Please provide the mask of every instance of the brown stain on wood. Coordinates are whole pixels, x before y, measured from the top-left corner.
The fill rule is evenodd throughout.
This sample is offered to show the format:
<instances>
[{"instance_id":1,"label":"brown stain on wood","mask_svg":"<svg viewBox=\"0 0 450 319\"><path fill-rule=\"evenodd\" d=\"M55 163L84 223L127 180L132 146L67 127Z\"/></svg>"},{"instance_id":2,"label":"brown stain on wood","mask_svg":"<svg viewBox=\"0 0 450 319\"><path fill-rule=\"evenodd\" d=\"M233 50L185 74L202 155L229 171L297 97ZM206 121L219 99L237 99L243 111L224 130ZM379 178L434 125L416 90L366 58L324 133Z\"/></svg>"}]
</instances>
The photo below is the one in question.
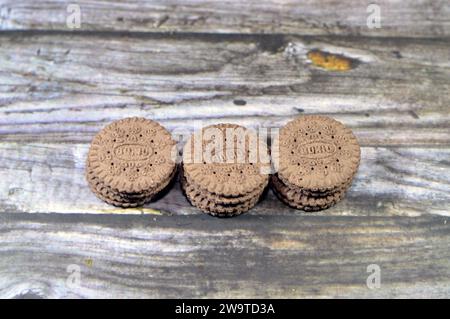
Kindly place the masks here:
<instances>
[{"instance_id":1,"label":"brown stain on wood","mask_svg":"<svg viewBox=\"0 0 450 319\"><path fill-rule=\"evenodd\" d=\"M330 53L318 50L311 50L307 55L312 64L316 66L320 67L329 71L348 71L356 66L356 60L340 55Z\"/></svg>"},{"instance_id":2,"label":"brown stain on wood","mask_svg":"<svg viewBox=\"0 0 450 319\"><path fill-rule=\"evenodd\" d=\"M297 240L285 239L280 239L282 240L277 240L271 241L267 243L269 248L273 250L301 250L310 249L311 247L310 245L303 242Z\"/></svg>"},{"instance_id":3,"label":"brown stain on wood","mask_svg":"<svg viewBox=\"0 0 450 319\"><path fill-rule=\"evenodd\" d=\"M90 268L93 266L93 259L91 258L86 258L84 261L85 265Z\"/></svg>"}]
</instances>

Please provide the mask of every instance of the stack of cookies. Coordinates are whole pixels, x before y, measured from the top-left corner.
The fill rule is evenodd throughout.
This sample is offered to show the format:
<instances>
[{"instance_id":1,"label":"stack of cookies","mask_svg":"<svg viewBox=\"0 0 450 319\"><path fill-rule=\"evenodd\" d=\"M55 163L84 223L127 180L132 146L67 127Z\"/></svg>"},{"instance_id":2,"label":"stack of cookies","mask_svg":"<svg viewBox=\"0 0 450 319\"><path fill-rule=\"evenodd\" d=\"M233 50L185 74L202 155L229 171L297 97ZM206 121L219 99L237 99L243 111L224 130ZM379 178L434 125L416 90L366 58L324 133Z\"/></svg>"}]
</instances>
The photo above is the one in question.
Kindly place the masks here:
<instances>
[{"instance_id":1,"label":"stack of cookies","mask_svg":"<svg viewBox=\"0 0 450 319\"><path fill-rule=\"evenodd\" d=\"M341 123L328 117L311 115L300 117L290 122L280 130L278 138L274 142L272 148L272 157L275 172L271 179L272 188L279 199L291 207L307 211L315 211L327 208L335 204L343 198L359 166L360 158L360 148L356 138L351 131Z\"/></svg>"},{"instance_id":2,"label":"stack of cookies","mask_svg":"<svg viewBox=\"0 0 450 319\"><path fill-rule=\"evenodd\" d=\"M175 142L168 131L158 123L142 118L127 118L109 124L95 136L89 150L86 166L86 178L91 189L97 197L110 204L120 207L134 207L141 206L150 201L168 185L176 173L176 151Z\"/></svg>"},{"instance_id":3,"label":"stack of cookies","mask_svg":"<svg viewBox=\"0 0 450 319\"><path fill-rule=\"evenodd\" d=\"M182 188L191 204L211 215L219 217L229 217L239 215L251 209L258 201L268 183L270 168L270 160L268 155L267 144L256 135L256 133L241 126L230 124L219 124L206 127L192 135L188 140L184 148L183 157L183 167L180 179Z\"/></svg>"}]
</instances>

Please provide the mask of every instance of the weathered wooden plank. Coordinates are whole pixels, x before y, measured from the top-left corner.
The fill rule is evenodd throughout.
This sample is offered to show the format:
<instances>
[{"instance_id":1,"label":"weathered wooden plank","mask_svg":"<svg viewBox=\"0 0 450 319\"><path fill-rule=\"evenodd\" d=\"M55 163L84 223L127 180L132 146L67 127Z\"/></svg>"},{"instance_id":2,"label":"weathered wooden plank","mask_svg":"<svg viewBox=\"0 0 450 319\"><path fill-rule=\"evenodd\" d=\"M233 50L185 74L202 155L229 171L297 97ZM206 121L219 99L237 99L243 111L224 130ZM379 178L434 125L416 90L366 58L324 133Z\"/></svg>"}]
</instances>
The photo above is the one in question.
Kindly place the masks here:
<instances>
[{"instance_id":1,"label":"weathered wooden plank","mask_svg":"<svg viewBox=\"0 0 450 319\"><path fill-rule=\"evenodd\" d=\"M177 183L164 197L142 209L118 209L102 202L91 193L84 178L84 163L89 145L85 143L10 143L2 142L0 146L0 212L20 213L24 212L32 213L134 214L173 215L197 215L202 213L190 205L184 197ZM359 171L346 199L335 207L316 214L326 216L416 216L432 214L450 216L450 161L450 149L442 148L363 147L361 165ZM301 214L301 212L288 208L269 192L261 202L249 213L255 216L288 216Z\"/></svg>"},{"instance_id":2,"label":"weathered wooden plank","mask_svg":"<svg viewBox=\"0 0 450 319\"><path fill-rule=\"evenodd\" d=\"M124 216L42 215L0 214L0 297L40 297L45 298L84 297L88 298L101 297L201 298L206 297L312 297L401 298L428 297L447 298L450 294L450 224L446 217L337 217L308 215L272 216L245 215L238 218L224 220L202 216ZM371 290L366 287L367 267L372 264L379 265L381 272L381 288ZM80 272L80 286L67 285L68 265L79 265Z\"/></svg>"},{"instance_id":3,"label":"weathered wooden plank","mask_svg":"<svg viewBox=\"0 0 450 319\"><path fill-rule=\"evenodd\" d=\"M136 0L115 1L81 0L74 2L70 0L25 1L1 0L0 28L4 30L70 30L67 24L67 19L74 9L68 9L68 4L78 4L81 12L81 25L79 30L90 31L188 32L227 33L282 33L306 35L357 35L399 37L441 37L450 35L450 6L447 0L408 1L397 1L379 0L375 2L379 7L381 19L380 28L369 28L367 23L368 17L375 11L367 6L373 2L361 0L344 1L324 0L292 0L288 1L270 0L231 1L173 0L154 0L150 1Z\"/></svg>"},{"instance_id":4,"label":"weathered wooden plank","mask_svg":"<svg viewBox=\"0 0 450 319\"><path fill-rule=\"evenodd\" d=\"M447 40L398 40L363 38L307 38L284 36L251 36L209 35L183 36L136 35L122 36L86 35L59 33L53 35L20 33L0 36L0 139L7 141L86 141L107 122L128 116L145 116L160 121L173 130L192 129L197 125L228 121L252 127L278 127L302 113L318 113L332 115L354 129L363 145L396 146L449 145L450 131L450 54ZM315 65L307 54L314 50L321 50L350 61L352 68L347 71L331 71Z\"/></svg>"}]
</instances>

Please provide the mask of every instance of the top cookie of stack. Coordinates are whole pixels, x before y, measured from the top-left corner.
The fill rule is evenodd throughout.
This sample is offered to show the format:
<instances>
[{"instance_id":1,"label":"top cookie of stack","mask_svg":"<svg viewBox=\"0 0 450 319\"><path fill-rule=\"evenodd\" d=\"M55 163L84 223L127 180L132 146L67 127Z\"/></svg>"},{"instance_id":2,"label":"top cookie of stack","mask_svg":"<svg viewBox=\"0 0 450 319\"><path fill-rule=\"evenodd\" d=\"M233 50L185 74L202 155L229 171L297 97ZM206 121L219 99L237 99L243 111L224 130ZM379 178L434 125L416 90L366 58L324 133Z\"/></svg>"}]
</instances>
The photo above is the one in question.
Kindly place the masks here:
<instances>
[{"instance_id":1,"label":"top cookie of stack","mask_svg":"<svg viewBox=\"0 0 450 319\"><path fill-rule=\"evenodd\" d=\"M280 130L279 136L274 142L272 153L276 174L272 176L272 185L275 192L280 199L290 206L308 211L324 209L333 205L342 198L349 187L359 166L360 158L360 148L356 138L351 131L341 123L329 117L314 115L300 117L290 122Z\"/></svg>"},{"instance_id":2,"label":"top cookie of stack","mask_svg":"<svg viewBox=\"0 0 450 319\"><path fill-rule=\"evenodd\" d=\"M143 118L127 118L109 124L94 137L88 155L86 169L86 177L91 190L101 199L110 204L121 207L134 207L143 205L164 189L169 183L175 174L176 168L174 153L176 144L167 130L156 122Z\"/></svg>"},{"instance_id":3,"label":"top cookie of stack","mask_svg":"<svg viewBox=\"0 0 450 319\"><path fill-rule=\"evenodd\" d=\"M234 124L219 124L206 127L192 135L185 145L183 155L183 175L181 179L182 188L191 203L205 212L215 216L226 217L242 214L252 208L257 202L268 183L268 175L270 168L270 160L268 156L267 144L259 139L256 133Z\"/></svg>"}]
</instances>

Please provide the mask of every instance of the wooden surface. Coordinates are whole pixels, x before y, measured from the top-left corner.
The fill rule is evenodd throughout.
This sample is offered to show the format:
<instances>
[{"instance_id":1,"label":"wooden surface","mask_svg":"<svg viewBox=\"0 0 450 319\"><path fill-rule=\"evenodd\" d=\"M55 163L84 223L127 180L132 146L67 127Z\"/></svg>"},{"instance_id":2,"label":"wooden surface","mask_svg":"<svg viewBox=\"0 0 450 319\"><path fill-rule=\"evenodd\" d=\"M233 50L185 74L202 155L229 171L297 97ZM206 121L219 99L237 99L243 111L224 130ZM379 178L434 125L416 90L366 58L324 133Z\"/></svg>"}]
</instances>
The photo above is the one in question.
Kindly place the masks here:
<instances>
[{"instance_id":1,"label":"wooden surface","mask_svg":"<svg viewBox=\"0 0 450 319\"><path fill-rule=\"evenodd\" d=\"M149 1L80 1L84 27L74 32L65 27L66 1L0 1L0 234L0 297L16 298L171 297L358 297L450 297L450 48L449 5L446 1L379 2L386 26L370 31L365 25L366 1L284 1L214 2L192 1ZM345 200L333 208L317 213L304 213L286 207L269 191L255 208L242 217L224 220L208 217L189 205L176 184L163 198L141 209L120 210L100 202L88 189L83 174L86 153L92 136L107 123L128 116L143 116L160 121L177 136L209 123L232 122L251 127L279 127L300 114L323 114L332 116L352 128L362 147L361 167ZM310 52L327 52L352 63L349 71L334 71L318 66L308 57ZM381 269L381 288L371 290L366 286L367 266L377 263ZM67 286L68 265L79 265L82 279L78 287Z\"/></svg>"},{"instance_id":2,"label":"wooden surface","mask_svg":"<svg viewBox=\"0 0 450 319\"><path fill-rule=\"evenodd\" d=\"M274 33L304 35L360 35L398 37L441 37L450 35L450 8L447 0L430 0L426 1L408 0L399 1L385 0L370 1L366 0L352 0L348 1L328 0L251 0L241 1L227 0L223 1L199 0L124 0L120 1L108 0L49 0L36 2L32 0L1 0L0 26L5 30L66 30L67 4L79 4L82 15L82 30L99 31L178 32L191 32L249 34L261 33L270 34ZM376 4L380 7L382 28L367 28L368 11L367 6L372 3Z\"/></svg>"}]
</instances>

